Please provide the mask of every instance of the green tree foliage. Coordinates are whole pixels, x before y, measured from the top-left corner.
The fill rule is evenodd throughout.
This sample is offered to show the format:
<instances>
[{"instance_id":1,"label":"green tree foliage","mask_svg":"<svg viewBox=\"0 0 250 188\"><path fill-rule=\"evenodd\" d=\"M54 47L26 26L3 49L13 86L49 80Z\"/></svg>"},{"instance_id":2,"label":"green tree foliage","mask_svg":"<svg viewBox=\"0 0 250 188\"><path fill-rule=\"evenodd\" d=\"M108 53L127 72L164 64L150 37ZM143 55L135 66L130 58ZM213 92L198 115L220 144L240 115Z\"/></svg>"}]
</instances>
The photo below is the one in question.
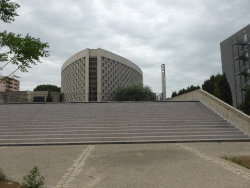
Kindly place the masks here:
<instances>
[{"instance_id":1,"label":"green tree foliage","mask_svg":"<svg viewBox=\"0 0 250 188\"><path fill-rule=\"evenodd\" d=\"M172 91L172 95L171 98L175 97L176 95L177 97L177 92L175 90L173 93Z\"/></svg>"},{"instance_id":2,"label":"green tree foliage","mask_svg":"<svg viewBox=\"0 0 250 188\"><path fill-rule=\"evenodd\" d=\"M18 69L22 72L28 72L27 68L31 68L31 65L36 65L41 62L40 59L44 57L49 57L49 52L45 49L49 47L48 43L42 43L39 38L35 39L28 34L23 38L20 34L16 34L11 32L3 31L5 32L0 32L0 50L5 47L8 49L7 52L0 52L0 63L4 65L0 66L0 70L3 70L9 63L16 65L17 68L7 76L12 76L17 77L13 75ZM0 19L5 22L9 23L14 20L14 17L17 16L16 9L20 7L17 3L9 2L9 0L0 0Z\"/></svg>"},{"instance_id":3,"label":"green tree foliage","mask_svg":"<svg viewBox=\"0 0 250 188\"><path fill-rule=\"evenodd\" d=\"M243 111L243 109L244 101L238 105L238 109L242 111Z\"/></svg>"},{"instance_id":4,"label":"green tree foliage","mask_svg":"<svg viewBox=\"0 0 250 188\"><path fill-rule=\"evenodd\" d=\"M203 86L202 84L202 89L213 95L214 93L214 86L216 78L214 75L212 75L209 80L205 80Z\"/></svg>"},{"instance_id":5,"label":"green tree foliage","mask_svg":"<svg viewBox=\"0 0 250 188\"><path fill-rule=\"evenodd\" d=\"M131 85L120 87L116 90L116 100L119 101L145 101L154 100L155 98L155 94L152 92L150 87L148 86L143 86L143 84L133 84Z\"/></svg>"},{"instance_id":6,"label":"green tree foliage","mask_svg":"<svg viewBox=\"0 0 250 188\"><path fill-rule=\"evenodd\" d=\"M52 98L50 90L48 92L48 96L46 98L46 102L53 102L53 98Z\"/></svg>"},{"instance_id":7,"label":"green tree foliage","mask_svg":"<svg viewBox=\"0 0 250 188\"><path fill-rule=\"evenodd\" d=\"M212 75L209 80L205 80L203 86L202 84L202 89L213 95L218 98L230 105L232 105L233 101L232 100L232 96L230 87L226 77L226 75L224 72L222 75L218 74L216 76Z\"/></svg>"},{"instance_id":8,"label":"green tree foliage","mask_svg":"<svg viewBox=\"0 0 250 188\"><path fill-rule=\"evenodd\" d=\"M0 33L0 45L1 47L5 46L9 46L9 51L1 54L0 56L0 60L1 62L5 62L5 65L0 68L2 69L10 63L17 65L17 69L12 73L9 76L11 75L19 69L22 72L28 72L27 68L31 68L30 64L31 65L37 65L37 63L41 63L40 58L43 57L48 57L48 51L44 50L45 48L49 47L47 43L44 43L40 42L40 39L36 39L32 37L27 34L26 37L22 38L20 34L16 35L13 33L8 33L7 31L3 31L5 32Z\"/></svg>"},{"instance_id":9,"label":"green tree foliage","mask_svg":"<svg viewBox=\"0 0 250 188\"><path fill-rule=\"evenodd\" d=\"M218 83L220 95L219 98L228 104L231 105L233 104L232 97L232 95L230 87L226 77L226 75L224 72L223 75L220 76L217 82Z\"/></svg>"},{"instance_id":10,"label":"green tree foliage","mask_svg":"<svg viewBox=\"0 0 250 188\"><path fill-rule=\"evenodd\" d=\"M0 0L0 19L7 23L11 23L11 21L14 21L14 17L16 16L20 16L16 13L16 9L20 7L20 5L16 3L12 2L8 2L11 0Z\"/></svg>"},{"instance_id":11,"label":"green tree foliage","mask_svg":"<svg viewBox=\"0 0 250 188\"><path fill-rule=\"evenodd\" d=\"M34 91L49 91L56 92L60 92L60 87L58 87L54 85L46 84L48 85L43 84L45 85L38 85L35 89L34 87Z\"/></svg>"},{"instance_id":12,"label":"green tree foliage","mask_svg":"<svg viewBox=\"0 0 250 188\"><path fill-rule=\"evenodd\" d=\"M221 98L221 95L219 86L217 82L215 82L214 87L214 91L213 95L218 98Z\"/></svg>"},{"instance_id":13,"label":"green tree foliage","mask_svg":"<svg viewBox=\"0 0 250 188\"><path fill-rule=\"evenodd\" d=\"M249 115L250 115L250 86L246 91L243 103L241 104L243 112Z\"/></svg>"},{"instance_id":14,"label":"green tree foliage","mask_svg":"<svg viewBox=\"0 0 250 188\"><path fill-rule=\"evenodd\" d=\"M183 89L185 88L181 89L178 93L176 91L172 92L172 97L173 97L187 93L195 90L200 89L200 87L199 86L195 86L191 85L190 88L188 85L187 89Z\"/></svg>"}]
</instances>

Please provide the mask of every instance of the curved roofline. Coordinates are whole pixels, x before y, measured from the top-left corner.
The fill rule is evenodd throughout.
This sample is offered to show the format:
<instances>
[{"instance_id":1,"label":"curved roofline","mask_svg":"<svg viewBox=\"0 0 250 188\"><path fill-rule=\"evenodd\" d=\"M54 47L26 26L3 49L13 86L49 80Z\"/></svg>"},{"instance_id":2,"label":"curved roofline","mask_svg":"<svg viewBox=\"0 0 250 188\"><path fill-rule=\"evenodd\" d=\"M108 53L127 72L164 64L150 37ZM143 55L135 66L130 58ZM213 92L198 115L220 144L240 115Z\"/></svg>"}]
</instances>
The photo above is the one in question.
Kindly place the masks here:
<instances>
[{"instance_id":1,"label":"curved roofline","mask_svg":"<svg viewBox=\"0 0 250 188\"><path fill-rule=\"evenodd\" d=\"M98 57L98 56L107 58L118 62L126 65L134 69L140 73L142 75L143 75L142 70L134 63L123 57L112 52L110 52L106 50L99 48L95 49L91 49L87 48L77 53L72 56L62 65L61 72L68 66L72 63L82 58L87 56L89 57L94 56Z\"/></svg>"}]
</instances>

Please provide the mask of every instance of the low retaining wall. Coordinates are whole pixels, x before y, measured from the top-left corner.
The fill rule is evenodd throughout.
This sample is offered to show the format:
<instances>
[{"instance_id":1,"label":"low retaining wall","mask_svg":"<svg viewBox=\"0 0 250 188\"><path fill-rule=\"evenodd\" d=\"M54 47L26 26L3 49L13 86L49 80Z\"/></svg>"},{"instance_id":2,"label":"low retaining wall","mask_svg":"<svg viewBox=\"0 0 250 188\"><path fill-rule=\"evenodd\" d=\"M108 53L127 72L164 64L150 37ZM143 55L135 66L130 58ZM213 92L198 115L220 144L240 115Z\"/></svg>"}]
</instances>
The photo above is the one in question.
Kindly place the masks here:
<instances>
[{"instance_id":1,"label":"low retaining wall","mask_svg":"<svg viewBox=\"0 0 250 188\"><path fill-rule=\"evenodd\" d=\"M40 102L46 102L46 98L48 95L48 91L6 91L8 92L4 91L6 92L0 92L0 103L27 103L38 102L38 101L34 101L34 97L42 97L43 99L43 101L39 101ZM58 103L60 102L60 96L63 95L59 92L51 92L52 98L53 98L53 102Z\"/></svg>"},{"instance_id":2,"label":"low retaining wall","mask_svg":"<svg viewBox=\"0 0 250 188\"><path fill-rule=\"evenodd\" d=\"M235 108L231 106L217 98L212 95L201 89L200 89L181 95L177 96L167 100L168 101L200 101L227 119L232 123L236 125L240 128L244 130L249 136L250 134L250 116L249 116Z\"/></svg>"}]
</instances>

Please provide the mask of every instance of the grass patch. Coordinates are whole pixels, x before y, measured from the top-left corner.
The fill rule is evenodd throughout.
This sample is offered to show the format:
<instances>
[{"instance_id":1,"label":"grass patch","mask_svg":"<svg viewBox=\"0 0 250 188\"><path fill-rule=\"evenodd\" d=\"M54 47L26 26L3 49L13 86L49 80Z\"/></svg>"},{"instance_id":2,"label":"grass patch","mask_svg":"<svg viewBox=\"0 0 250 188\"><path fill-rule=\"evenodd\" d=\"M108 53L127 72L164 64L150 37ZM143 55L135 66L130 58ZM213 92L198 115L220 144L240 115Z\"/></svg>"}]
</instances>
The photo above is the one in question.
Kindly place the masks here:
<instances>
[{"instance_id":1,"label":"grass patch","mask_svg":"<svg viewBox=\"0 0 250 188\"><path fill-rule=\"evenodd\" d=\"M224 159L230 161L239 165L248 169L250 169L250 157L239 157L235 158L237 157L229 158L228 158L225 154Z\"/></svg>"}]
</instances>

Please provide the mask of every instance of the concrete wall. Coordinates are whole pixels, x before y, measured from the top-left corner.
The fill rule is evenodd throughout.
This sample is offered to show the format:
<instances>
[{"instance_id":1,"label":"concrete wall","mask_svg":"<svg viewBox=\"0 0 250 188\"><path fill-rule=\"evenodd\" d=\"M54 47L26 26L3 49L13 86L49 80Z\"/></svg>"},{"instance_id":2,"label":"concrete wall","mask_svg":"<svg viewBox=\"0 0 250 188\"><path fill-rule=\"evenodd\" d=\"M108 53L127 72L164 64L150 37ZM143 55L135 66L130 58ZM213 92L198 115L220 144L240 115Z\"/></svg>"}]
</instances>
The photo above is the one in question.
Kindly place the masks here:
<instances>
[{"instance_id":1,"label":"concrete wall","mask_svg":"<svg viewBox=\"0 0 250 188\"><path fill-rule=\"evenodd\" d=\"M42 102L46 102L46 98L48 94L48 91L10 91L8 92L0 92L0 103L24 103L28 102L29 103L33 102L34 97L44 97L44 101ZM61 94L60 92L51 92L52 98L53 98L53 102L60 102L60 98Z\"/></svg>"},{"instance_id":2,"label":"concrete wall","mask_svg":"<svg viewBox=\"0 0 250 188\"><path fill-rule=\"evenodd\" d=\"M101 58L100 56L101 62L101 82L97 83L100 88L100 93L101 97L100 101L110 101L115 100L115 91L121 86L127 86L136 83L143 83L142 76L140 73L131 67L127 66L127 65L108 58L102 56Z\"/></svg>"},{"instance_id":3,"label":"concrete wall","mask_svg":"<svg viewBox=\"0 0 250 188\"><path fill-rule=\"evenodd\" d=\"M28 91L27 94L28 100L31 102L33 102L34 97L44 97L44 102L46 102L46 98L48 95L48 91ZM61 93L59 92L51 92L51 95L53 99L53 102L57 103L60 102L60 97Z\"/></svg>"},{"instance_id":4,"label":"concrete wall","mask_svg":"<svg viewBox=\"0 0 250 188\"><path fill-rule=\"evenodd\" d=\"M224 102L210 94L205 91L201 89L199 89L194 91L166 100L169 101L199 101L203 103L210 108L228 120L232 123L236 125L243 130L249 135L250 135L250 116L249 116Z\"/></svg>"},{"instance_id":5,"label":"concrete wall","mask_svg":"<svg viewBox=\"0 0 250 188\"><path fill-rule=\"evenodd\" d=\"M23 103L28 102L27 93L26 91L3 91L5 92L0 92L0 103L10 103L14 102Z\"/></svg>"}]
</instances>

